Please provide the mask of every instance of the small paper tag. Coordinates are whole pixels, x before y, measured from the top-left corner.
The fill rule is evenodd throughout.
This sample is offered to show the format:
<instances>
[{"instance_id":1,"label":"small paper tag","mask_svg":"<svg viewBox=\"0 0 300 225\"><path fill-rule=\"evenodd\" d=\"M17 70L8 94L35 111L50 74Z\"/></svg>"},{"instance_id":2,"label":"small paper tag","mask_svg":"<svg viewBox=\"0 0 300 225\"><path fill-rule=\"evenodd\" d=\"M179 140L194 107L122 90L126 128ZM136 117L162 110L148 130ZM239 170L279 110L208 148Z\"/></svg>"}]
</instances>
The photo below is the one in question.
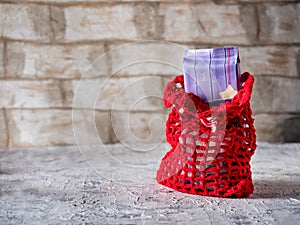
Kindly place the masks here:
<instances>
[{"instance_id":1,"label":"small paper tag","mask_svg":"<svg viewBox=\"0 0 300 225\"><path fill-rule=\"evenodd\" d=\"M238 92L237 91L233 89L233 87L229 84L226 90L222 92L219 92L219 94L222 98L224 100L228 99L232 99Z\"/></svg>"}]
</instances>

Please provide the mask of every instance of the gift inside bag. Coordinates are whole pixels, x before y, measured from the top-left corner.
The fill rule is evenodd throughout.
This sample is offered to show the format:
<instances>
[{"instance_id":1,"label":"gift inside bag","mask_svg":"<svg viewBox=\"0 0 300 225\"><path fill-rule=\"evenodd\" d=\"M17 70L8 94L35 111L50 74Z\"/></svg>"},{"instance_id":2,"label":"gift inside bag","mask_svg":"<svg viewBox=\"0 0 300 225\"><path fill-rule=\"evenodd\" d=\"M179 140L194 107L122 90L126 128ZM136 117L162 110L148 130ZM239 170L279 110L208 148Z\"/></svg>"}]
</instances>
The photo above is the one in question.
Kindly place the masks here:
<instances>
[{"instance_id":1,"label":"gift inside bag","mask_svg":"<svg viewBox=\"0 0 300 225\"><path fill-rule=\"evenodd\" d=\"M248 197L254 190L252 180L250 162L252 156L256 148L256 137L250 102L251 95L254 81L254 77L250 73L245 73L240 76L240 88L230 101L224 101L217 104L211 104L207 103L209 98L205 99L185 90L187 86L183 75L178 76L167 84L164 93L164 103L167 108L173 107L166 123L166 139L170 143L171 147L170 151L164 156L158 169L156 178L157 182L170 188L183 192L200 195L224 197ZM223 86L226 92L227 87Z\"/></svg>"},{"instance_id":2,"label":"gift inside bag","mask_svg":"<svg viewBox=\"0 0 300 225\"><path fill-rule=\"evenodd\" d=\"M231 100L241 87L240 76L241 76L240 69L240 62L238 48L236 47L228 47L226 48L201 49L189 50L185 50L183 59L184 79L184 83L186 92L190 92L200 97L205 102L213 102L221 100Z\"/></svg>"}]
</instances>

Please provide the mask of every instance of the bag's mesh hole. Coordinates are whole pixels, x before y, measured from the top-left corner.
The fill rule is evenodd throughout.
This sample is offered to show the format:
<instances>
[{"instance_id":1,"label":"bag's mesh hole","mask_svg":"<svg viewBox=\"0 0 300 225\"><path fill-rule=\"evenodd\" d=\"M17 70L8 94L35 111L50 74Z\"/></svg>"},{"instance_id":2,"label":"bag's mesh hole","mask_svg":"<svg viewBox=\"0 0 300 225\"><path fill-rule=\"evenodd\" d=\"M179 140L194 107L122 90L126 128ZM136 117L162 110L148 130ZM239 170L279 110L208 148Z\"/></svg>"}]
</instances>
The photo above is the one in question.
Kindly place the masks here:
<instances>
[{"instance_id":1,"label":"bag's mesh hole","mask_svg":"<svg viewBox=\"0 0 300 225\"><path fill-rule=\"evenodd\" d=\"M193 144L192 139L190 138L186 138L186 143L189 144Z\"/></svg>"},{"instance_id":2,"label":"bag's mesh hole","mask_svg":"<svg viewBox=\"0 0 300 225\"><path fill-rule=\"evenodd\" d=\"M197 156L196 161L200 161L199 162L203 161L203 158L199 156Z\"/></svg>"},{"instance_id":3,"label":"bag's mesh hole","mask_svg":"<svg viewBox=\"0 0 300 225\"><path fill-rule=\"evenodd\" d=\"M198 149L196 149L196 152L197 154L204 153L204 150Z\"/></svg>"},{"instance_id":4,"label":"bag's mesh hole","mask_svg":"<svg viewBox=\"0 0 300 225\"><path fill-rule=\"evenodd\" d=\"M200 172L196 172L195 175L197 177L202 177L202 173Z\"/></svg>"},{"instance_id":5,"label":"bag's mesh hole","mask_svg":"<svg viewBox=\"0 0 300 225\"><path fill-rule=\"evenodd\" d=\"M226 170L220 170L219 174L227 174L229 172Z\"/></svg>"},{"instance_id":6,"label":"bag's mesh hole","mask_svg":"<svg viewBox=\"0 0 300 225\"><path fill-rule=\"evenodd\" d=\"M216 146L216 143L214 142L209 142L209 146Z\"/></svg>"},{"instance_id":7,"label":"bag's mesh hole","mask_svg":"<svg viewBox=\"0 0 300 225\"><path fill-rule=\"evenodd\" d=\"M212 179L207 180L205 181L206 185L208 183L213 183L215 181Z\"/></svg>"},{"instance_id":8,"label":"bag's mesh hole","mask_svg":"<svg viewBox=\"0 0 300 225\"><path fill-rule=\"evenodd\" d=\"M223 167L227 167L227 162L220 162L220 166Z\"/></svg>"},{"instance_id":9,"label":"bag's mesh hole","mask_svg":"<svg viewBox=\"0 0 300 225\"><path fill-rule=\"evenodd\" d=\"M246 149L241 147L237 150L242 151L244 152L245 150Z\"/></svg>"},{"instance_id":10,"label":"bag's mesh hole","mask_svg":"<svg viewBox=\"0 0 300 225\"><path fill-rule=\"evenodd\" d=\"M198 192L204 192L204 190L200 188L199 188L194 189Z\"/></svg>"},{"instance_id":11,"label":"bag's mesh hole","mask_svg":"<svg viewBox=\"0 0 300 225\"><path fill-rule=\"evenodd\" d=\"M192 149L189 147L187 147L186 150L187 153L192 153Z\"/></svg>"},{"instance_id":12,"label":"bag's mesh hole","mask_svg":"<svg viewBox=\"0 0 300 225\"><path fill-rule=\"evenodd\" d=\"M214 164L208 164L210 165L206 165L206 169L212 168L217 166Z\"/></svg>"},{"instance_id":13,"label":"bag's mesh hole","mask_svg":"<svg viewBox=\"0 0 300 225\"><path fill-rule=\"evenodd\" d=\"M180 139L178 139L180 144L183 144L183 141L181 137L178 138Z\"/></svg>"},{"instance_id":14,"label":"bag's mesh hole","mask_svg":"<svg viewBox=\"0 0 300 225\"><path fill-rule=\"evenodd\" d=\"M216 153L215 152L215 149L211 149L207 151L207 153L212 154Z\"/></svg>"},{"instance_id":15,"label":"bag's mesh hole","mask_svg":"<svg viewBox=\"0 0 300 225\"><path fill-rule=\"evenodd\" d=\"M200 137L206 139L204 138L208 138L208 135L206 133L202 133L200 136Z\"/></svg>"},{"instance_id":16,"label":"bag's mesh hole","mask_svg":"<svg viewBox=\"0 0 300 225\"><path fill-rule=\"evenodd\" d=\"M206 161L213 161L214 159L214 157L208 156L206 159Z\"/></svg>"},{"instance_id":17,"label":"bag's mesh hole","mask_svg":"<svg viewBox=\"0 0 300 225\"><path fill-rule=\"evenodd\" d=\"M197 180L198 181L194 181L194 185L201 185L203 183L201 181Z\"/></svg>"},{"instance_id":18,"label":"bag's mesh hole","mask_svg":"<svg viewBox=\"0 0 300 225\"><path fill-rule=\"evenodd\" d=\"M208 186L207 189L207 191L212 192L210 191L214 191L214 186Z\"/></svg>"},{"instance_id":19,"label":"bag's mesh hole","mask_svg":"<svg viewBox=\"0 0 300 225\"><path fill-rule=\"evenodd\" d=\"M239 165L238 162L233 162L232 161L231 166L238 166Z\"/></svg>"},{"instance_id":20,"label":"bag's mesh hole","mask_svg":"<svg viewBox=\"0 0 300 225\"><path fill-rule=\"evenodd\" d=\"M212 172L206 172L206 177L213 175L214 175L214 171L210 171Z\"/></svg>"},{"instance_id":21,"label":"bag's mesh hole","mask_svg":"<svg viewBox=\"0 0 300 225\"><path fill-rule=\"evenodd\" d=\"M197 146L201 147L199 146L205 146L204 142L203 142L200 140L196 140L196 146Z\"/></svg>"},{"instance_id":22,"label":"bag's mesh hole","mask_svg":"<svg viewBox=\"0 0 300 225\"><path fill-rule=\"evenodd\" d=\"M189 134L194 135L198 134L195 132L197 131L192 131L190 132L189 133Z\"/></svg>"},{"instance_id":23,"label":"bag's mesh hole","mask_svg":"<svg viewBox=\"0 0 300 225\"><path fill-rule=\"evenodd\" d=\"M225 151L225 149L224 148L220 148L219 153L224 153ZM222 145L222 144L221 143L221 145Z\"/></svg>"}]
</instances>

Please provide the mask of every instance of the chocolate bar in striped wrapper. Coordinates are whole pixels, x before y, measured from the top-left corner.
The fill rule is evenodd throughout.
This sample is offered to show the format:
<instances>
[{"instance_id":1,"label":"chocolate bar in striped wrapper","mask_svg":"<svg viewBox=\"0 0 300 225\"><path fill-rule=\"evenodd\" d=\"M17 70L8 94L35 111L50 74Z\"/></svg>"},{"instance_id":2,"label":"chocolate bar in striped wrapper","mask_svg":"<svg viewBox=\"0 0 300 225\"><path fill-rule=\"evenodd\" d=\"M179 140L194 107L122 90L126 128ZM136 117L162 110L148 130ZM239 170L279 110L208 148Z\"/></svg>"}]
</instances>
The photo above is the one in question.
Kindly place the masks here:
<instances>
[{"instance_id":1,"label":"chocolate bar in striped wrapper","mask_svg":"<svg viewBox=\"0 0 300 225\"><path fill-rule=\"evenodd\" d=\"M185 50L184 53L183 63L184 73L185 92L191 92L200 97L205 102L213 102L232 99L241 87L240 78L241 74L240 69L240 62L238 48L236 47L226 47L222 48L205 49Z\"/></svg>"}]
</instances>

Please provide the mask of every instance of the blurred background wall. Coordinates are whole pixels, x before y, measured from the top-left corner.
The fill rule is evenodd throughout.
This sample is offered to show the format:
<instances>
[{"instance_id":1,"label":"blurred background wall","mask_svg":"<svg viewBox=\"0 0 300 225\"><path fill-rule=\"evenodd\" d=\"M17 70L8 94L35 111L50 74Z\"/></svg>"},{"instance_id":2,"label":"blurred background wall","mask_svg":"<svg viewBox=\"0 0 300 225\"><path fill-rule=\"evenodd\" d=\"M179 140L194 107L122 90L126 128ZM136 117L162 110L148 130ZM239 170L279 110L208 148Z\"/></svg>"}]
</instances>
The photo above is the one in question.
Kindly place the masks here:
<instances>
[{"instance_id":1,"label":"blurred background wall","mask_svg":"<svg viewBox=\"0 0 300 225\"><path fill-rule=\"evenodd\" d=\"M252 102L253 111L259 140L268 141L300 141L300 16L300 2L295 0L214 0L182 1L160 0L137 1L55 0L37 0L5 1L1 0L0 7L0 136L1 147L68 145L75 144L72 127L72 102L77 85L82 75L88 72L104 82L108 76L109 80L103 91L103 97L97 106L95 113L95 120L101 140L105 143L133 141L124 127L129 126L131 131L140 139L147 138L153 132L152 141L160 140L164 135L164 121L168 112L157 98L133 107L128 118L128 106L135 95L146 95L155 89L162 94L166 78L169 79L180 73L176 70L159 67L150 71L136 64L116 71L121 60L130 55L140 55L140 49L125 48L112 57L110 53L106 54L100 65L92 63L102 54L126 43L147 40L158 40L176 43L183 48L203 48L235 45L239 47L242 71L248 71L254 74L256 79ZM140 83L135 87L129 88L118 101L115 110L111 107L116 97L130 83L134 83L138 78ZM159 49L156 56L164 55L178 62L182 60L182 54L173 54ZM155 42L140 43L141 49L147 49L155 48ZM160 77L153 82L141 78L150 76ZM151 123L152 117L160 117L163 121ZM82 120L73 122L82 125Z\"/></svg>"}]
</instances>

